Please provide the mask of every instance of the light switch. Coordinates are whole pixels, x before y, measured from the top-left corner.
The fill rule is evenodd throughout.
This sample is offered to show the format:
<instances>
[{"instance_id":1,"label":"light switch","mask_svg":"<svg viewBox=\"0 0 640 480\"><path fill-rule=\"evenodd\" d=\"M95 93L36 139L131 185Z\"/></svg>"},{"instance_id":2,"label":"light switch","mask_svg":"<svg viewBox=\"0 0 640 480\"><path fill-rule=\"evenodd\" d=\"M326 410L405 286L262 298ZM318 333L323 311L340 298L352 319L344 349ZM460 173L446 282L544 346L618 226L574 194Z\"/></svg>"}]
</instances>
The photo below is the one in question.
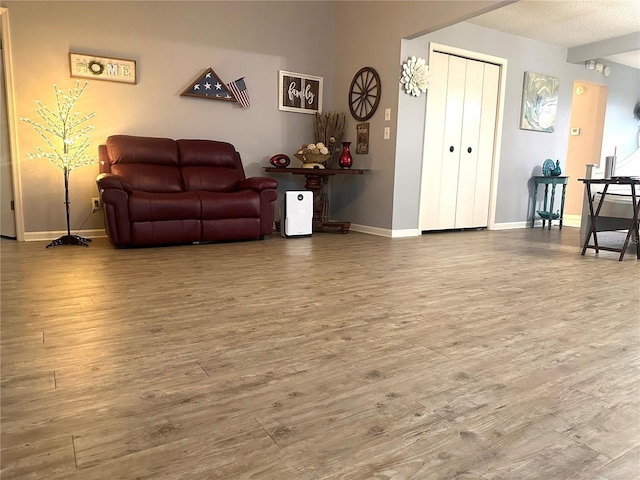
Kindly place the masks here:
<instances>
[{"instance_id":1,"label":"light switch","mask_svg":"<svg viewBox=\"0 0 640 480\"><path fill-rule=\"evenodd\" d=\"M384 115L384 119L385 121L389 121L391 116L391 108L386 108L385 111Z\"/></svg>"},{"instance_id":2,"label":"light switch","mask_svg":"<svg viewBox=\"0 0 640 480\"><path fill-rule=\"evenodd\" d=\"M383 138L386 140L388 140L390 137L390 127L385 127L384 130Z\"/></svg>"},{"instance_id":3,"label":"light switch","mask_svg":"<svg viewBox=\"0 0 640 480\"><path fill-rule=\"evenodd\" d=\"M572 127L570 131L570 135L572 136L576 136L580 135L580 128L578 127Z\"/></svg>"}]
</instances>

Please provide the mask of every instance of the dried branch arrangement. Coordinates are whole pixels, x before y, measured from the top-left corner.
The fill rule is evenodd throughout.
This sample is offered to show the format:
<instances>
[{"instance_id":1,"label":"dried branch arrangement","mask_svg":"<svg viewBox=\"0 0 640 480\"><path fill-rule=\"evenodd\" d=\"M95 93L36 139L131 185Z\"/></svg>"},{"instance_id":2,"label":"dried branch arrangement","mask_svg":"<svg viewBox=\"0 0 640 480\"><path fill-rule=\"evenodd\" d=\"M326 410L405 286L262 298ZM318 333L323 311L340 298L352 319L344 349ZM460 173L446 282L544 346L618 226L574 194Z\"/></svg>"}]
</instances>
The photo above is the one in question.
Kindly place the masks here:
<instances>
[{"instance_id":1,"label":"dried branch arrangement","mask_svg":"<svg viewBox=\"0 0 640 480\"><path fill-rule=\"evenodd\" d=\"M325 163L328 168L336 164L342 150L341 145L344 132L346 117L346 113L334 112L319 112L315 114L314 127L315 141L324 143L332 157Z\"/></svg>"}]
</instances>

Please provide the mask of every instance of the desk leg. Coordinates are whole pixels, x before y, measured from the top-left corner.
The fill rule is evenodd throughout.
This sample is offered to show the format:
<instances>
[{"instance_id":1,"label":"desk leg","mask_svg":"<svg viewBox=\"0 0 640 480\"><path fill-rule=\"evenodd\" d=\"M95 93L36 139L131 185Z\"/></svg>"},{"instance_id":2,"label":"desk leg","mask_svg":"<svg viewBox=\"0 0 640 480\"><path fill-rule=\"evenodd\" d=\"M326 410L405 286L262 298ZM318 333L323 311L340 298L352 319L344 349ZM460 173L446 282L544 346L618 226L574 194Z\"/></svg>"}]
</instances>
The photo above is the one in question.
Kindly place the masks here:
<instances>
[{"instance_id":1,"label":"desk leg","mask_svg":"<svg viewBox=\"0 0 640 480\"><path fill-rule=\"evenodd\" d=\"M598 254L599 252L599 247L597 237L597 219L604 201L609 184L605 184L604 188L601 194L601 198L594 213L593 204L594 198L591 193L590 183L586 183L590 216L590 227L582 252L583 256L589 246L590 248L589 241L593 233L594 243L593 247Z\"/></svg>"},{"instance_id":2,"label":"desk leg","mask_svg":"<svg viewBox=\"0 0 640 480\"><path fill-rule=\"evenodd\" d=\"M585 255L585 253L589 245L590 240L591 236L595 231L595 216L593 206L593 202L594 198L592 197L590 185L588 182L585 186L586 186L588 202L590 218L589 219L589 230L584 243L581 255ZM596 243L596 253L597 251L597 240Z\"/></svg>"},{"instance_id":3,"label":"desk leg","mask_svg":"<svg viewBox=\"0 0 640 480\"><path fill-rule=\"evenodd\" d=\"M637 259L640 259L640 198L638 198L637 193L635 189L635 185L631 184L632 194L632 198L635 210L634 219L635 231L636 253Z\"/></svg>"},{"instance_id":4,"label":"desk leg","mask_svg":"<svg viewBox=\"0 0 640 480\"><path fill-rule=\"evenodd\" d=\"M632 222L625 238L625 241L621 250L619 261L622 261L628 245L631 236L633 236L636 243L636 250L637 258L640 259L640 246L638 242L639 240L638 222L640 206L640 200L636 196L635 185L630 184L632 196L633 214Z\"/></svg>"},{"instance_id":5,"label":"desk leg","mask_svg":"<svg viewBox=\"0 0 640 480\"><path fill-rule=\"evenodd\" d=\"M555 182L553 183L552 184L551 195L549 211L549 221L548 230L551 230L552 225L553 211L554 202L555 196L555 192L556 186Z\"/></svg>"}]
</instances>

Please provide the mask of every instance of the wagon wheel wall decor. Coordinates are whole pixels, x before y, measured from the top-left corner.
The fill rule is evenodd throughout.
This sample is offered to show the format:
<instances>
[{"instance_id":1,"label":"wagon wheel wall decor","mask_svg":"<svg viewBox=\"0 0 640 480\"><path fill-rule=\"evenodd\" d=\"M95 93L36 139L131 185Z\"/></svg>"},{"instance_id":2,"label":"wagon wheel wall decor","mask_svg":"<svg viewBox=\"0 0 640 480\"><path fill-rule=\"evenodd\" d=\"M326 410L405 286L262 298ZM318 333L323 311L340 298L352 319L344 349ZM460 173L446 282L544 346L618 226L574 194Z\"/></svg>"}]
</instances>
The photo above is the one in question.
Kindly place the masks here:
<instances>
[{"instance_id":1,"label":"wagon wheel wall decor","mask_svg":"<svg viewBox=\"0 0 640 480\"><path fill-rule=\"evenodd\" d=\"M380 102L381 86L380 78L376 70L370 67L363 67L357 72L352 81L349 92L349 108L352 115L356 120L365 121L371 118L374 114Z\"/></svg>"}]
</instances>

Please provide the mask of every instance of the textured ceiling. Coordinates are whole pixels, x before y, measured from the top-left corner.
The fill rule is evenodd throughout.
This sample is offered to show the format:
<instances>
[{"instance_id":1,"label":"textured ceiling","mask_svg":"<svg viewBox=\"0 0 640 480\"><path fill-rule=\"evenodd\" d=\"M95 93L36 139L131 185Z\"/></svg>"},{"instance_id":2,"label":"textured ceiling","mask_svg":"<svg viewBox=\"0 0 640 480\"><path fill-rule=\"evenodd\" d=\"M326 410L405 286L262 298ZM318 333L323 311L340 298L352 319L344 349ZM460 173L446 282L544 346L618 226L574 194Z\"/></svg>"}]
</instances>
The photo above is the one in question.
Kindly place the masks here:
<instances>
[{"instance_id":1,"label":"textured ceiling","mask_svg":"<svg viewBox=\"0 0 640 480\"><path fill-rule=\"evenodd\" d=\"M474 18L468 22L510 34L540 41L546 43L570 48L619 37L636 32L640 32L640 0L522 0ZM640 68L640 52L625 52L621 57L609 58L618 63L623 63Z\"/></svg>"}]
</instances>

